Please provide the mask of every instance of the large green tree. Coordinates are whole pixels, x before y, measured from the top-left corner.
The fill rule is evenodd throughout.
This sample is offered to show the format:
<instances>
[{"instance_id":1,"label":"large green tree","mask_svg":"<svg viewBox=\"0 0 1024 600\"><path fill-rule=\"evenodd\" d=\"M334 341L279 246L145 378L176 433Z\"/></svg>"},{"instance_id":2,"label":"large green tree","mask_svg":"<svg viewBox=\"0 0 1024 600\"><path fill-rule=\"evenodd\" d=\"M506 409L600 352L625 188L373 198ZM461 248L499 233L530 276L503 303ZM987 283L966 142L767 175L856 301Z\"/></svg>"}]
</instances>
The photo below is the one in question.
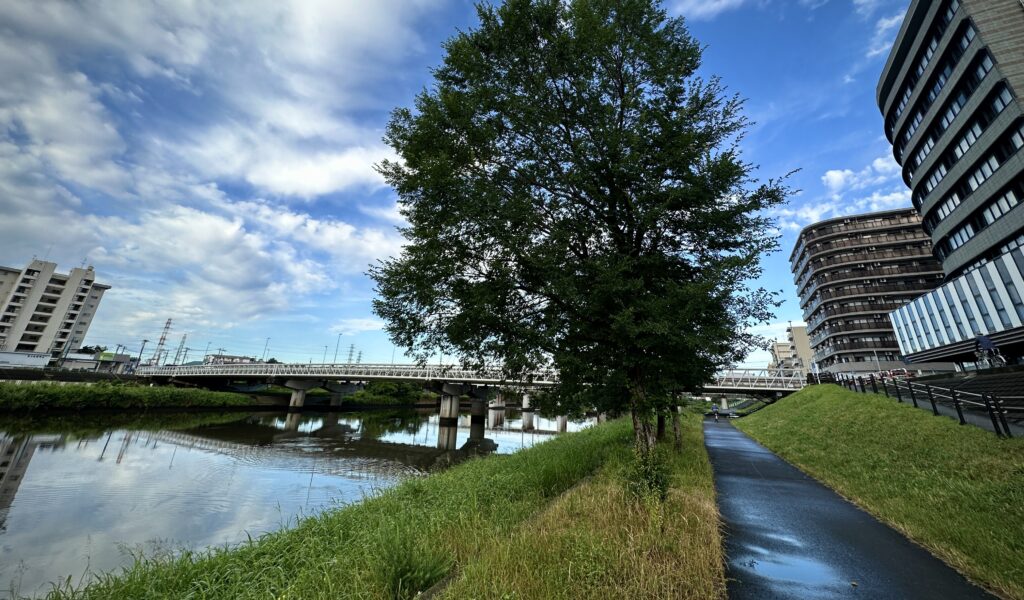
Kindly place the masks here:
<instances>
[{"instance_id":1,"label":"large green tree","mask_svg":"<svg viewBox=\"0 0 1024 600\"><path fill-rule=\"evenodd\" d=\"M718 79L697 76L702 50L679 18L670 18L654 0L508 0L499 6L478 5L479 26L449 39L443 65L434 71L435 85L417 96L414 109L394 110L385 138L400 158L377 167L397 192L409 226L403 230L408 242L400 256L371 268L380 295L374 304L393 340L423 360L437 351L460 356L466 365L501 364L512 378L541 365L559 368L561 385L544 398L565 410L587 406L632 413L641 450L653 443L652 417L674 390L698 390L716 371L746 355L755 339L743 332L748 324L770 318L775 296L744 283L760 273L759 259L778 244L764 210L783 201L788 192L780 181L755 182L737 147L746 125L739 98L727 94Z\"/></svg>"}]
</instances>

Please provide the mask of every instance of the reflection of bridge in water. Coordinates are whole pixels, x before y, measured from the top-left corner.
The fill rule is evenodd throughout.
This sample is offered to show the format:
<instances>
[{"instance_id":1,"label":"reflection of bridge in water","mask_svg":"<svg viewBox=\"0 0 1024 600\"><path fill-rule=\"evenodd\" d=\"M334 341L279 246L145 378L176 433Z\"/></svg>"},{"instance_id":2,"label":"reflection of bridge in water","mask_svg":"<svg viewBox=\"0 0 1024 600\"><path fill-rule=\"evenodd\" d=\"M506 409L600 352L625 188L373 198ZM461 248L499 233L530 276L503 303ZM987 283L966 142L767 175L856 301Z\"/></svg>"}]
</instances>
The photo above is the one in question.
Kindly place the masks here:
<instances>
[{"instance_id":1,"label":"reflection of bridge in water","mask_svg":"<svg viewBox=\"0 0 1024 600\"><path fill-rule=\"evenodd\" d=\"M463 426L421 418L413 422L411 428L405 421L395 420L390 430L358 417L345 417L337 413L317 415L290 413L283 417L264 417L240 423L213 425L182 431L161 431L148 434L149 438L181 447L225 454L243 462L258 462L263 466L292 470L309 468L309 459L315 459L317 473L357 478L428 472L457 463L472 457L494 453L498 448L497 442L485 436L488 430L483 421L472 422L472 416L463 417ZM435 428L437 443L432 445L380 440L377 436L416 435L424 425ZM491 430L504 430L505 410L490 410ZM458 445L459 431L470 433L462 444ZM537 435L554 435L556 431L532 430Z\"/></svg>"}]
</instances>

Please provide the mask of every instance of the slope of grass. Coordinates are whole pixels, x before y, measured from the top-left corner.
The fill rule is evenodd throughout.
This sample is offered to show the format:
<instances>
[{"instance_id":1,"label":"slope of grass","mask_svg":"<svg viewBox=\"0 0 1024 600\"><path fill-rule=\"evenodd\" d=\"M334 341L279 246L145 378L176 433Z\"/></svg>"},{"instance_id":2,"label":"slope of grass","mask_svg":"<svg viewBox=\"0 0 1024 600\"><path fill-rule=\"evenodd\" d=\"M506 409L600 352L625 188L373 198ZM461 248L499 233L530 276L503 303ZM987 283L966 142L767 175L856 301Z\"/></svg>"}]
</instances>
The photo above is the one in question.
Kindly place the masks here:
<instances>
[{"instance_id":1,"label":"slope of grass","mask_svg":"<svg viewBox=\"0 0 1024 600\"><path fill-rule=\"evenodd\" d=\"M684 419L684 452L676 455L663 448L671 483L664 504L653 498L636 499L628 490L634 460L629 447L619 446L597 476L570 490L510 536L493 540L461 570L442 596L449 599L474 598L540 599L557 598L675 598L712 599L725 597L724 565L711 470L703 443L700 415L690 414Z\"/></svg>"},{"instance_id":2,"label":"slope of grass","mask_svg":"<svg viewBox=\"0 0 1024 600\"><path fill-rule=\"evenodd\" d=\"M880 395L854 393L834 385L813 386L740 420L736 425L767 447L913 539L974 580L1006 596L1024 599L1024 439L1004 440L982 429L959 425L953 420L910 407Z\"/></svg>"},{"instance_id":3,"label":"slope of grass","mask_svg":"<svg viewBox=\"0 0 1024 600\"><path fill-rule=\"evenodd\" d=\"M436 583L454 568L481 554L495 539L507 534L553 499L601 466L614 450L629 442L631 431L629 423L618 421L554 439L514 454L473 460L427 478L410 480L361 503L302 520L295 528L269 534L238 547L160 558L140 558L121 574L103 575L85 589L58 588L49 598L116 599L271 599L408 598Z\"/></svg>"},{"instance_id":4,"label":"slope of grass","mask_svg":"<svg viewBox=\"0 0 1024 600\"><path fill-rule=\"evenodd\" d=\"M243 394L202 390L198 389L151 386L98 384L91 385L15 384L0 383L0 411L21 411L55 409L86 409L97 408L142 409L156 407L217 407L250 406L255 403L251 398Z\"/></svg>"}]
</instances>

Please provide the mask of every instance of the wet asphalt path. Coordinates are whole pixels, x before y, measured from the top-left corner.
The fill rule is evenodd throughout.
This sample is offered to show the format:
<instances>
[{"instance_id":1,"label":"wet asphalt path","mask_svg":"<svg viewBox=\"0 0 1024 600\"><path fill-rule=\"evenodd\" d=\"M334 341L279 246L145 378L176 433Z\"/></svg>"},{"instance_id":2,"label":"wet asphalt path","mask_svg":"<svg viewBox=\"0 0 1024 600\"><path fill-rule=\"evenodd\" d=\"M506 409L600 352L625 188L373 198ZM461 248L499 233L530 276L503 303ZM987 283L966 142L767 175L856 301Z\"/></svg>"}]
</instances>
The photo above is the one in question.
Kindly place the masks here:
<instances>
[{"instance_id":1,"label":"wet asphalt path","mask_svg":"<svg viewBox=\"0 0 1024 600\"><path fill-rule=\"evenodd\" d=\"M725 546L727 557L728 597L733 600L853 598L877 600L942 599L966 600L995 598L969 582L945 564L761 446L727 422L704 421L705 443L712 463L719 506L725 526Z\"/></svg>"}]
</instances>

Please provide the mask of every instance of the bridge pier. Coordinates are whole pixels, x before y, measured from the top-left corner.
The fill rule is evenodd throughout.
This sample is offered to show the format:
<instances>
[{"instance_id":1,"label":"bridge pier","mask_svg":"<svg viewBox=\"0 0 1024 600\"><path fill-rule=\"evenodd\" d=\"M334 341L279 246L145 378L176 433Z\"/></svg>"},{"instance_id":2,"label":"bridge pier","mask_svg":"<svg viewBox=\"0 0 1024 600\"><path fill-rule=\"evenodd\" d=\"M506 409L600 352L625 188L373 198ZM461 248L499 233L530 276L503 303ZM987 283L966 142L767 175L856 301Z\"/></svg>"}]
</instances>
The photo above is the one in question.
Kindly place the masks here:
<instances>
[{"instance_id":1,"label":"bridge pier","mask_svg":"<svg viewBox=\"0 0 1024 600\"><path fill-rule=\"evenodd\" d=\"M342 406L345 397L350 396L364 387L360 384L348 382L332 381L327 381L322 385L330 394L330 398L329 402L330 406Z\"/></svg>"},{"instance_id":2,"label":"bridge pier","mask_svg":"<svg viewBox=\"0 0 1024 600\"><path fill-rule=\"evenodd\" d=\"M484 431L486 422L485 405L485 400L480 398L473 398L471 406L470 421L470 439L482 439L484 435Z\"/></svg>"},{"instance_id":3,"label":"bridge pier","mask_svg":"<svg viewBox=\"0 0 1024 600\"><path fill-rule=\"evenodd\" d=\"M506 401L503 393L499 392L496 398L489 403L488 418L488 427L492 429L503 427L505 421L506 409Z\"/></svg>"},{"instance_id":4,"label":"bridge pier","mask_svg":"<svg viewBox=\"0 0 1024 600\"><path fill-rule=\"evenodd\" d=\"M293 412L286 415L285 422L285 431L290 432L297 432L301 421L301 414L297 412Z\"/></svg>"},{"instance_id":5,"label":"bridge pier","mask_svg":"<svg viewBox=\"0 0 1024 600\"><path fill-rule=\"evenodd\" d=\"M522 400L522 431L531 431L535 429L534 420L534 410L530 404L530 397L528 393L524 393Z\"/></svg>"},{"instance_id":6,"label":"bridge pier","mask_svg":"<svg viewBox=\"0 0 1024 600\"><path fill-rule=\"evenodd\" d=\"M307 391L321 386L322 382L314 380L304 380L290 379L284 382L285 387L292 390L289 405L289 410L303 407Z\"/></svg>"},{"instance_id":7,"label":"bridge pier","mask_svg":"<svg viewBox=\"0 0 1024 600\"><path fill-rule=\"evenodd\" d=\"M558 416L556 420L557 426L557 430L559 433L563 433L567 432L567 423L568 421L567 416Z\"/></svg>"}]
</instances>

